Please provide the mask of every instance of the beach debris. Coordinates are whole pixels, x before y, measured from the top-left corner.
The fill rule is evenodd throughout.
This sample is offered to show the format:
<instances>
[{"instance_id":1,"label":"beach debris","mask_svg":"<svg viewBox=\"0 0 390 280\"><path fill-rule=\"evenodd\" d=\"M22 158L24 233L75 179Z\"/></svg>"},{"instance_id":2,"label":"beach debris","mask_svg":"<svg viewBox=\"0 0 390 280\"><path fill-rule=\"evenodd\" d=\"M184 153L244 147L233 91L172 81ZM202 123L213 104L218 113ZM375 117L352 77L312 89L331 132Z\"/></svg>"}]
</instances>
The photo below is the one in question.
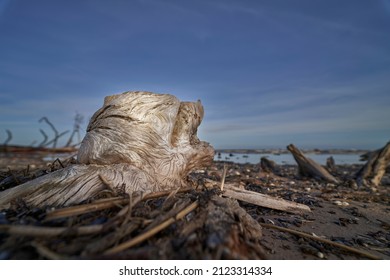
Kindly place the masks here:
<instances>
[{"instance_id":1,"label":"beach debris","mask_svg":"<svg viewBox=\"0 0 390 280\"><path fill-rule=\"evenodd\" d=\"M76 144L73 144L76 146L80 144L80 134L81 124L82 124L84 120L84 116L82 114L78 113L77 112L74 119L74 123L73 130L65 146L69 147L70 146L71 146L73 142L73 138L76 133L77 135L77 140Z\"/></svg>"},{"instance_id":2,"label":"beach debris","mask_svg":"<svg viewBox=\"0 0 390 280\"><path fill-rule=\"evenodd\" d=\"M180 206L174 208L172 212L165 217L161 218L161 222L157 221L147 227L144 232L129 240L108 249L103 254L107 256L117 254L140 243L154 235L171 224L176 222L192 212L191 223L187 224L180 232L180 236L175 245L182 247L186 243L192 242L188 237L196 235L200 232L205 238L205 245L209 251L214 251L229 258L233 258L244 259L252 257L256 252L253 241L260 240L262 234L261 227L245 210L240 207L237 201L222 198L217 195L212 195L207 200L202 207L198 201L193 202L186 207ZM261 247L257 244L257 259L261 254ZM203 211L194 212L199 206ZM219 259L222 256L215 256ZM242 236L242 238L237 237Z\"/></svg>"},{"instance_id":3,"label":"beach debris","mask_svg":"<svg viewBox=\"0 0 390 280\"><path fill-rule=\"evenodd\" d=\"M87 133L82 142L77 155L77 163L2 192L0 199L0 208L4 208L12 201L21 197L27 205L42 206L50 205L55 206L62 206L80 203L106 189L119 193L125 193L130 194L139 191L147 193L169 189L177 189L185 185L185 181L189 172L211 164L214 156L214 149L207 143L199 140L197 136L197 129L203 119L204 111L200 101L196 102L180 102L174 95L137 91L133 91L106 97L102 108L97 111L92 117L87 128Z\"/></svg>"},{"instance_id":4,"label":"beach debris","mask_svg":"<svg viewBox=\"0 0 390 280\"><path fill-rule=\"evenodd\" d=\"M255 205L268 208L287 212L291 213L300 214L311 212L310 208L306 205L302 204L276 197L274 197L256 192L237 187L235 183L224 183L224 187L222 190L222 196L231 198ZM206 180L205 185L207 187L212 187L217 188L219 183L211 180Z\"/></svg>"},{"instance_id":5,"label":"beach debris","mask_svg":"<svg viewBox=\"0 0 390 280\"><path fill-rule=\"evenodd\" d=\"M345 201L342 201L337 200L333 201L334 206L335 205L342 206L349 206L349 203Z\"/></svg>"},{"instance_id":6,"label":"beach debris","mask_svg":"<svg viewBox=\"0 0 390 280\"><path fill-rule=\"evenodd\" d=\"M266 157L261 157L260 162L260 167L263 172L268 173L272 173L276 174L280 172L279 171L277 165L274 161L271 160Z\"/></svg>"},{"instance_id":7,"label":"beach debris","mask_svg":"<svg viewBox=\"0 0 390 280\"><path fill-rule=\"evenodd\" d=\"M54 133L54 137L51 141L47 142L41 143L41 145L48 146L51 144L53 144L53 148L56 148L58 139L69 132L70 131L66 131L59 133L58 131L52 122L51 123L47 117L43 117L38 121L41 122L46 122L50 127L53 131Z\"/></svg>"},{"instance_id":8,"label":"beach debris","mask_svg":"<svg viewBox=\"0 0 390 280\"><path fill-rule=\"evenodd\" d=\"M299 167L299 171L300 175L305 176L311 177L329 182L336 183L340 182L323 167L319 164L313 160L307 157L296 147L292 144L291 144L287 146L287 148L292 154Z\"/></svg>"},{"instance_id":9,"label":"beach debris","mask_svg":"<svg viewBox=\"0 0 390 280\"><path fill-rule=\"evenodd\" d=\"M140 192L117 194L109 189L115 189L107 178L101 177L110 187L82 203L62 208L48 207L28 207L20 200L13 202L10 209L0 210L0 256L7 259L217 259L314 259L318 258L331 259L359 259L374 258L389 259L390 223L387 213L389 198L383 181L376 194L367 189L355 191L346 184L336 184L319 181L296 178L297 165L279 166L283 177L261 172L259 178L259 165L216 161L213 165L202 172L198 169L191 171L187 187L144 194ZM229 198L223 193L231 187L250 190L249 198L258 197L252 192L272 198L282 198L288 201L304 204L310 207L311 212L291 213L251 203L247 198ZM359 169L358 165L339 165L340 175L345 170L352 176ZM53 167L46 167L43 171L66 168L69 164L62 159L52 163ZM33 170L14 170L16 176L27 174ZM227 172L224 188L221 192L221 184L224 168ZM341 248L336 243L359 250L359 252ZM1 179L11 175L9 170L0 174ZM262 223L279 226L275 228L260 225ZM240 212L248 214L248 219L240 217ZM240 171L241 176L233 176L236 170ZM286 228L300 232L286 232ZM340 206L334 205L334 201L340 201ZM361 253L362 250L368 252L370 256ZM350 204L343 206L342 201ZM310 194L306 188L311 188Z\"/></svg>"},{"instance_id":10,"label":"beach debris","mask_svg":"<svg viewBox=\"0 0 390 280\"><path fill-rule=\"evenodd\" d=\"M333 156L331 156L327 158L326 162L326 166L330 172L335 172L336 170L335 160L334 160Z\"/></svg>"},{"instance_id":11,"label":"beach debris","mask_svg":"<svg viewBox=\"0 0 390 280\"><path fill-rule=\"evenodd\" d=\"M11 131L7 129L6 128L7 137L3 144L1 145L6 146L7 146L10 141L11 141L13 136Z\"/></svg>"},{"instance_id":12,"label":"beach debris","mask_svg":"<svg viewBox=\"0 0 390 280\"><path fill-rule=\"evenodd\" d=\"M382 178L386 172L386 170L390 163L390 141L384 147L368 154L368 160L366 164L358 171L356 175L356 179L358 186L366 185L372 185L376 188L381 182Z\"/></svg>"},{"instance_id":13,"label":"beach debris","mask_svg":"<svg viewBox=\"0 0 390 280\"><path fill-rule=\"evenodd\" d=\"M323 237L318 236L314 234L309 234L305 232L300 231L288 228L276 226L276 225L264 223L260 223L261 226L265 228L269 228L274 229L292 234L299 236L308 240L315 240L315 241L330 245L351 253L359 255L369 259L377 260L381 259L376 255L372 254L369 252L354 248L337 242L332 241Z\"/></svg>"},{"instance_id":14,"label":"beach debris","mask_svg":"<svg viewBox=\"0 0 390 280\"><path fill-rule=\"evenodd\" d=\"M44 147L46 142L47 142L48 138L48 136L45 132L44 130L40 129L39 130L41 134L42 134L44 138L40 144L39 143L38 147Z\"/></svg>"}]
</instances>

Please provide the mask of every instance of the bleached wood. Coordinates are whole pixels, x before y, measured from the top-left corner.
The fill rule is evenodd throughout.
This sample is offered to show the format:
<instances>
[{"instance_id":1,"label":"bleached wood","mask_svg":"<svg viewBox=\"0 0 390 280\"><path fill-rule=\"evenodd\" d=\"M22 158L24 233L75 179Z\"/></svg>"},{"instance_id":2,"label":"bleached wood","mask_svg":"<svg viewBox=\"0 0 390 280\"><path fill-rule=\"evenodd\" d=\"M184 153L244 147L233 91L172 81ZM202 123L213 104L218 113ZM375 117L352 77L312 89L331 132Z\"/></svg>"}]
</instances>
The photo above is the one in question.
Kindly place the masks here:
<instances>
[{"instance_id":1,"label":"bleached wood","mask_svg":"<svg viewBox=\"0 0 390 280\"><path fill-rule=\"evenodd\" d=\"M272 197L270 196L243 189L236 188L225 184L225 189L223 193L223 196L236 199L242 201L253 204L259 206L268 208L287 212L291 213L300 214L311 211L309 207L305 205L290 201L285 200L281 198Z\"/></svg>"},{"instance_id":2,"label":"bleached wood","mask_svg":"<svg viewBox=\"0 0 390 280\"><path fill-rule=\"evenodd\" d=\"M184 185L185 177L194 169L198 169L211 164L214 156L214 150L208 143L200 141L197 136L197 129L201 122L204 114L203 107L200 102L180 102L174 95L135 91L109 96L105 98L103 107L94 114L89 123L87 133L82 142L77 156L78 164L62 169L1 193L0 200L0 208L7 207L8 203L17 198L22 198L29 204L37 206L49 205L60 206L76 204L95 195L105 188L113 188L114 191L131 193L137 191L141 191L145 193L170 189L176 189Z\"/></svg>"},{"instance_id":3,"label":"bleached wood","mask_svg":"<svg viewBox=\"0 0 390 280\"><path fill-rule=\"evenodd\" d=\"M235 199L252 204L259 206L282 211L298 214L301 214L307 212L311 212L311 209L307 206L303 204L297 203L292 201L288 201L281 198L274 197L256 192L250 191L242 188L238 188L235 183L225 183L222 193L223 196ZM208 188L219 188L220 183L212 180L205 180L205 186Z\"/></svg>"}]
</instances>

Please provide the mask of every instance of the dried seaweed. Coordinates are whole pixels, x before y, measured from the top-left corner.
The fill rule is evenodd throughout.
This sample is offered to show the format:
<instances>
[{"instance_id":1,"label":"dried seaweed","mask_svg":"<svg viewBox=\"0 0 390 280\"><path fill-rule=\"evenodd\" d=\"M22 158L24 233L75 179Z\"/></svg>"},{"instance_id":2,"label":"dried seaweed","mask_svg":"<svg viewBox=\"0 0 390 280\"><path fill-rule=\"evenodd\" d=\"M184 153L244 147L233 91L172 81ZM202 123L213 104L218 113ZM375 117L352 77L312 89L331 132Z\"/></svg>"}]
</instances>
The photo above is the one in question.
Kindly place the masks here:
<instances>
[{"instance_id":1,"label":"dried seaweed","mask_svg":"<svg viewBox=\"0 0 390 280\"><path fill-rule=\"evenodd\" d=\"M82 204L60 209L42 208L30 208L20 200L14 201L11 208L0 211L0 258L5 259L253 259L282 258L339 259L390 258L390 237L388 231L390 222L386 211L390 211L389 196L385 186L381 187L374 193L369 189L353 190L345 183L349 177L345 170L352 174L359 166L347 168L338 165L339 174L345 174L345 180L338 185L321 183L308 179L297 179L295 167L280 167L280 175L259 173L259 166L224 163L215 163L207 170L191 174L188 188L145 195L136 192L130 197L118 192L104 191ZM232 183L246 190L306 204L312 208L313 213L294 214L258 206L221 196ZM39 171L45 173L60 169L73 162L57 161ZM16 176L28 176L37 171L26 168L12 171ZM208 181L225 178L223 192L219 183L213 188L206 187ZM348 202L347 206L333 204L336 199ZM8 171L0 175L4 179L12 174ZM314 235L312 229L319 235Z\"/></svg>"}]
</instances>

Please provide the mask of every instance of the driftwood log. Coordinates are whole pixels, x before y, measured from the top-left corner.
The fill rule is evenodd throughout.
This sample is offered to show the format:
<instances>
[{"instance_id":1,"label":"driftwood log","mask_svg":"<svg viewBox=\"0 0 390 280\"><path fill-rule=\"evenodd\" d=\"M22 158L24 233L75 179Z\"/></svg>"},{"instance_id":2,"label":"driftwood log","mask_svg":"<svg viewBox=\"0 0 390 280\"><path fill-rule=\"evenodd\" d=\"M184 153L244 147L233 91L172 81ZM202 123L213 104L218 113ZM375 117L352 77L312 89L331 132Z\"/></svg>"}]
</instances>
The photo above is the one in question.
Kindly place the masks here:
<instances>
[{"instance_id":1,"label":"driftwood log","mask_svg":"<svg viewBox=\"0 0 390 280\"><path fill-rule=\"evenodd\" d=\"M97 111L92 117L87 128L87 133L81 144L77 157L78 163L7 190L0 193L0 208L7 207L13 200L21 198L29 205L38 206L64 206L79 203L91 197L108 188L116 192L125 192L130 194L134 192L141 192L145 193L170 189L177 189L183 186L189 172L211 164L214 156L214 150L208 143L200 141L197 136L197 129L201 122L204 114L203 107L200 102L180 102L174 95L134 91L106 97L102 108Z\"/></svg>"},{"instance_id":2,"label":"driftwood log","mask_svg":"<svg viewBox=\"0 0 390 280\"><path fill-rule=\"evenodd\" d=\"M366 185L370 185L377 186L381 183L382 178L386 172L386 170L390 163L390 141L384 147L380 149L370 153L369 154L367 162L358 172L356 175L356 180L359 186Z\"/></svg>"},{"instance_id":3,"label":"driftwood log","mask_svg":"<svg viewBox=\"0 0 390 280\"><path fill-rule=\"evenodd\" d=\"M296 147L292 144L291 144L287 146L287 148L292 154L294 158L298 165L300 175L305 176L311 177L329 182L334 183L338 183L338 180L332 175L323 167L319 164L313 160L307 157Z\"/></svg>"}]
</instances>

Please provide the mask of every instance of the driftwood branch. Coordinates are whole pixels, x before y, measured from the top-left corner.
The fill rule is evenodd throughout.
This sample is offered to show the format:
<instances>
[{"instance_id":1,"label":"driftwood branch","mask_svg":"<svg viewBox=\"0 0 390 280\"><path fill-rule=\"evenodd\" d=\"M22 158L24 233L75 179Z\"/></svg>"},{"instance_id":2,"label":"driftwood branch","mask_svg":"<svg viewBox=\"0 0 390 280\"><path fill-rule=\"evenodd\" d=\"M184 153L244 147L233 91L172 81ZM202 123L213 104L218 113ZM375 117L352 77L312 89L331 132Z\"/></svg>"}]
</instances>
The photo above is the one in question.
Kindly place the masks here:
<instances>
[{"instance_id":1,"label":"driftwood branch","mask_svg":"<svg viewBox=\"0 0 390 280\"><path fill-rule=\"evenodd\" d=\"M65 146L68 147L72 145L74 135L77 134L78 138L77 144L76 145L80 143L80 133L81 123L82 125L84 118L82 114L76 113L76 115L74 121L74 125L73 130L70 137L69 138Z\"/></svg>"},{"instance_id":2,"label":"driftwood branch","mask_svg":"<svg viewBox=\"0 0 390 280\"><path fill-rule=\"evenodd\" d=\"M311 210L308 206L294 202L285 200L281 198L278 198L263 194L239 188L234 185L236 184L228 183L224 183L224 188L222 192L223 196L235 199L252 204L263 207L278 210L296 214L301 214L307 212L311 212ZM211 180L206 180L206 187L219 187L219 183Z\"/></svg>"},{"instance_id":3,"label":"driftwood branch","mask_svg":"<svg viewBox=\"0 0 390 280\"><path fill-rule=\"evenodd\" d=\"M300 175L305 176L312 177L318 179L328 181L326 182L338 183L338 180L332 175L323 167L319 164L317 163L313 160L307 157L297 148L292 144L291 144L287 146L287 148L292 154L294 158L298 165Z\"/></svg>"},{"instance_id":4,"label":"driftwood branch","mask_svg":"<svg viewBox=\"0 0 390 280\"><path fill-rule=\"evenodd\" d=\"M46 143L45 142L45 146L48 146L53 143L53 148L56 148L56 146L58 139L68 133L69 132L68 130L63 132L62 132L57 135L50 141Z\"/></svg>"},{"instance_id":5,"label":"driftwood branch","mask_svg":"<svg viewBox=\"0 0 390 280\"><path fill-rule=\"evenodd\" d=\"M50 126L54 133L54 139L57 139L58 134L59 134L57 129L55 127L49 120L47 117L42 117L39 121L39 122L43 122L43 121L47 123ZM57 147L56 146L56 142L55 140L53 148ZM47 143L46 144L47 146Z\"/></svg>"},{"instance_id":6,"label":"driftwood branch","mask_svg":"<svg viewBox=\"0 0 390 280\"><path fill-rule=\"evenodd\" d=\"M242 189L234 188L226 188L224 192L223 191L223 196L232 198L249 203L263 207L278 210L296 214L302 214L306 212L310 212L311 211L308 206L279 198L273 197L255 192Z\"/></svg>"},{"instance_id":7,"label":"driftwood branch","mask_svg":"<svg viewBox=\"0 0 390 280\"><path fill-rule=\"evenodd\" d=\"M359 186L364 185L371 184L375 186L379 185L383 177L386 172L386 168L390 165L390 141L384 147L369 154L368 162L360 169L356 175L356 179Z\"/></svg>"},{"instance_id":8,"label":"driftwood branch","mask_svg":"<svg viewBox=\"0 0 390 280\"><path fill-rule=\"evenodd\" d=\"M185 186L187 176L191 171L211 164L214 156L214 150L208 143L200 141L197 136L197 129L201 122L204 114L203 107L200 102L181 102L174 96L167 94L156 94L148 92L125 92L125 93L106 97L102 108L97 111L91 119L87 129L87 133L82 142L77 155L78 164L72 165L2 192L0 199L0 208L8 207L9 203L18 198L22 198L28 205L41 206L64 206L79 203L90 198L105 189L111 188L112 191L120 193L124 191L130 194L137 191L147 193L178 188ZM40 120L47 122L58 136L58 132L46 117Z\"/></svg>"},{"instance_id":9,"label":"driftwood branch","mask_svg":"<svg viewBox=\"0 0 390 280\"><path fill-rule=\"evenodd\" d=\"M45 146L47 146L52 143L53 143L53 148L56 148L57 142L59 138L68 132L68 131L60 133L58 131L53 124L54 123L51 123L47 117L43 117L38 121L41 122L45 122L50 126L54 133L54 137L50 142L46 143L45 142Z\"/></svg>"},{"instance_id":10,"label":"driftwood branch","mask_svg":"<svg viewBox=\"0 0 390 280\"><path fill-rule=\"evenodd\" d=\"M5 146L9 145L8 144L12 139L12 132L10 130L6 129L7 137L3 144Z\"/></svg>"},{"instance_id":11,"label":"driftwood branch","mask_svg":"<svg viewBox=\"0 0 390 280\"><path fill-rule=\"evenodd\" d=\"M44 138L42 142L37 146L42 147L44 147L48 139L48 135L46 134L44 130L40 129L39 129Z\"/></svg>"}]
</instances>

